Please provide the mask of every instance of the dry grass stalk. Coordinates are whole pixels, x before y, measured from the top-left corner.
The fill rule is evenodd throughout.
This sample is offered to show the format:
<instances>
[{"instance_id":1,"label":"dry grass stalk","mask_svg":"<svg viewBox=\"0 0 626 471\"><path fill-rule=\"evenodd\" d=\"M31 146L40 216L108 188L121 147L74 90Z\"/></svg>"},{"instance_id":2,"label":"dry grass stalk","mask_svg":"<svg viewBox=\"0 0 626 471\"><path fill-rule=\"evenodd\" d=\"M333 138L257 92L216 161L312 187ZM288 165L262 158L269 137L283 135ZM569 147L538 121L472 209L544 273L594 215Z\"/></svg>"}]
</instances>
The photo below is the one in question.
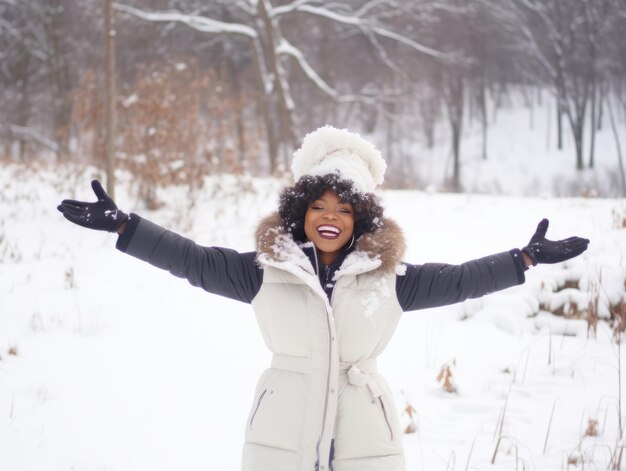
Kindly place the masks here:
<instances>
[{"instance_id":1,"label":"dry grass stalk","mask_svg":"<svg viewBox=\"0 0 626 471\"><path fill-rule=\"evenodd\" d=\"M469 468L470 461L472 456L475 444L478 437L478 432L474 437L474 438L471 445L467 460L465 468L465 471L467 471Z\"/></svg>"},{"instance_id":2,"label":"dry grass stalk","mask_svg":"<svg viewBox=\"0 0 626 471\"><path fill-rule=\"evenodd\" d=\"M585 431L584 436L594 437L598 436L598 421L599 420L590 418L588 421L587 427Z\"/></svg>"},{"instance_id":3,"label":"dry grass stalk","mask_svg":"<svg viewBox=\"0 0 626 471\"><path fill-rule=\"evenodd\" d=\"M570 452L567 457L567 461L568 469L570 465L574 466L578 466L584 463L583 457L581 453L577 450L573 450L575 451Z\"/></svg>"},{"instance_id":4,"label":"dry grass stalk","mask_svg":"<svg viewBox=\"0 0 626 471\"><path fill-rule=\"evenodd\" d=\"M405 429L404 432L406 434L416 433L417 429L414 416L417 414L416 411L411 404L407 404L403 412L405 414L409 417L409 423Z\"/></svg>"},{"instance_id":5,"label":"dry grass stalk","mask_svg":"<svg viewBox=\"0 0 626 471\"><path fill-rule=\"evenodd\" d=\"M65 272L65 282L67 289L71 289L75 287L75 280L73 267L68 267Z\"/></svg>"},{"instance_id":6,"label":"dry grass stalk","mask_svg":"<svg viewBox=\"0 0 626 471\"><path fill-rule=\"evenodd\" d=\"M449 393L457 393L457 388L454 383L452 377L453 376L450 365L446 363L447 364L443 364L438 374L436 379L441 385L443 390Z\"/></svg>"},{"instance_id":7,"label":"dry grass stalk","mask_svg":"<svg viewBox=\"0 0 626 471\"><path fill-rule=\"evenodd\" d=\"M596 290L594 290L589 303L586 317L587 323L587 339L593 338L594 340L597 336L597 326L599 319L598 309L599 297L599 292Z\"/></svg>"},{"instance_id":8,"label":"dry grass stalk","mask_svg":"<svg viewBox=\"0 0 626 471\"><path fill-rule=\"evenodd\" d=\"M447 471L450 469L452 469L454 471L456 463L456 455L454 450L452 450L450 454L449 459L446 465L445 471Z\"/></svg>"},{"instance_id":9,"label":"dry grass stalk","mask_svg":"<svg viewBox=\"0 0 626 471\"><path fill-rule=\"evenodd\" d=\"M529 358L529 349L525 348L521 353L515 370L513 379L513 383L519 382L520 384L524 384L527 371L528 364ZM517 374L521 372L521 378L519 378ZM523 369L521 368L523 364Z\"/></svg>"},{"instance_id":10,"label":"dry grass stalk","mask_svg":"<svg viewBox=\"0 0 626 471\"><path fill-rule=\"evenodd\" d=\"M506 415L508 406L508 402L511 392L511 388L509 388L503 405L502 410L497 423L495 433L493 438L498 437L498 441L501 439L502 435L503 428Z\"/></svg>"},{"instance_id":11,"label":"dry grass stalk","mask_svg":"<svg viewBox=\"0 0 626 471\"><path fill-rule=\"evenodd\" d=\"M621 337L626 329L626 300L622 300L616 304L614 304L609 306L609 313L610 311L614 339L617 343L621 343Z\"/></svg>"},{"instance_id":12,"label":"dry grass stalk","mask_svg":"<svg viewBox=\"0 0 626 471\"><path fill-rule=\"evenodd\" d=\"M553 404L549 421L545 439L544 444L543 453L545 453L546 452L549 436L553 419L557 401L555 400Z\"/></svg>"},{"instance_id":13,"label":"dry grass stalk","mask_svg":"<svg viewBox=\"0 0 626 471\"><path fill-rule=\"evenodd\" d=\"M516 469L517 471L519 462L521 462L524 470L526 468L524 460L520 458L519 453L519 449L513 438L508 437L504 436L500 436L497 441L492 457L491 464L495 464L496 457L501 443L506 439L510 441L510 445L506 453L510 455L513 451L515 458Z\"/></svg>"},{"instance_id":14,"label":"dry grass stalk","mask_svg":"<svg viewBox=\"0 0 626 471\"><path fill-rule=\"evenodd\" d=\"M609 464L609 469L617 471L621 469L621 461L623 453L624 446L620 446L616 446L615 452L613 453L611 461Z\"/></svg>"},{"instance_id":15,"label":"dry grass stalk","mask_svg":"<svg viewBox=\"0 0 626 471\"><path fill-rule=\"evenodd\" d=\"M613 222L614 228L618 229L622 228L626 228L626 214L624 214L624 209L620 209L614 208L612 210Z\"/></svg>"}]
</instances>

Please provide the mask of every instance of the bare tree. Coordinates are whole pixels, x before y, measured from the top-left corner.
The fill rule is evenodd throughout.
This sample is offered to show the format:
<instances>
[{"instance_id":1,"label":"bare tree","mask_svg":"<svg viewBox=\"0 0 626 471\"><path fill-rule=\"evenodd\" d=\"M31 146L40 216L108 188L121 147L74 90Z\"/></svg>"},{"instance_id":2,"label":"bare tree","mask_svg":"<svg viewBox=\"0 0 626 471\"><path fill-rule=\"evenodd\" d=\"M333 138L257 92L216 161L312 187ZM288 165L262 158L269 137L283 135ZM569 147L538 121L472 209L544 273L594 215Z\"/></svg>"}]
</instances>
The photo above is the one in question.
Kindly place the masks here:
<instances>
[{"instance_id":1,"label":"bare tree","mask_svg":"<svg viewBox=\"0 0 626 471\"><path fill-rule=\"evenodd\" d=\"M522 36L527 46L525 50L537 63L547 78L545 83L550 86L557 101L557 115L559 130L559 148L561 147L560 126L560 117L563 112L567 118L574 138L576 154L576 168L580 170L584 168L583 150L585 121L590 102L595 96L598 83L597 71L603 38L608 30L607 21L616 4L615 0L600 0L592 2L584 0L508 0L509 18ZM595 125L595 108L592 112Z\"/></svg>"},{"instance_id":2,"label":"bare tree","mask_svg":"<svg viewBox=\"0 0 626 471\"><path fill-rule=\"evenodd\" d=\"M268 0L258 0L255 7L243 2L233 2L233 9L239 9L237 16L242 18L242 22L228 22L205 16L186 14L179 11L149 12L125 5L116 5L118 10L145 20L160 22L178 22L205 33L218 34L228 37L241 37L247 39L254 54L259 89L263 92L263 100L260 108L264 117L271 168L277 168L277 155L282 151L288 156L295 146L301 133L294 118L297 104L290 91L292 69L287 67L287 60L293 60L304 77L320 91L337 103L347 103L355 101L377 105L381 97L357 93L341 93L320 74L301 48L288 40L282 30L282 20L292 15L303 14L349 27L366 36L374 45L381 58L385 58L385 47L379 43L380 39L397 43L422 54L445 59L447 55L424 45L408 36L386 28L379 11L389 11L393 2L366 2L357 9L344 4L330 4L323 7L313 0L297 0L285 5L275 6Z\"/></svg>"},{"instance_id":3,"label":"bare tree","mask_svg":"<svg viewBox=\"0 0 626 471\"><path fill-rule=\"evenodd\" d=\"M112 4L112 0L106 0L105 13L105 31L106 55L106 111L105 115L106 141L106 158L107 192L113 199L115 194L115 161L116 115L115 113L116 101L116 61L115 46L116 42L115 37L115 19Z\"/></svg>"},{"instance_id":4,"label":"bare tree","mask_svg":"<svg viewBox=\"0 0 626 471\"><path fill-rule=\"evenodd\" d=\"M533 103L548 88L557 103L556 117L574 137L577 168L596 165L601 156L595 153L595 130L607 121L610 102L618 131L626 111L626 50L622 32L626 26L626 5L623 0L360 0L345 2L322 2L318 0L133 0L132 6L117 4L117 80L121 94L130 94L117 102L121 114L141 71L157 65L196 64L198 77L216 77L214 99L227 107L206 100L195 110L206 131L219 128L224 141L211 146L211 159L225 157L215 169L233 169L232 149L236 150L238 168L264 172L283 168L303 131L327 123L367 132L386 153L390 163L389 183L417 184L416 164L424 155L415 155L414 141L423 139L425 147L436 145L437 131L446 129L450 145L449 187L461 188L463 159L489 156L489 129L500 107L508 105L520 90ZM105 166L103 129L105 50L100 46L104 32L104 2L100 0L0 0L0 105L0 145L5 153L25 160L51 154L66 155ZM482 134L482 150L465 156L463 136L475 129ZM122 137L118 139L118 157L126 151ZM181 142L180 148L196 149ZM208 154L198 149L198 158Z\"/></svg>"},{"instance_id":5,"label":"bare tree","mask_svg":"<svg viewBox=\"0 0 626 471\"><path fill-rule=\"evenodd\" d=\"M47 41L48 36L41 5L33 2L20 3L3 0L0 4L0 40L5 46L0 53L1 62L0 75L3 84L2 91L2 101L7 112L0 117L0 125L4 128L7 135L14 136L18 143L18 158L23 160L28 145L41 146L56 153L59 148L56 139L48 137L30 121L34 118L32 100L37 91L35 82L42 81L48 70L50 47Z\"/></svg>"}]
</instances>

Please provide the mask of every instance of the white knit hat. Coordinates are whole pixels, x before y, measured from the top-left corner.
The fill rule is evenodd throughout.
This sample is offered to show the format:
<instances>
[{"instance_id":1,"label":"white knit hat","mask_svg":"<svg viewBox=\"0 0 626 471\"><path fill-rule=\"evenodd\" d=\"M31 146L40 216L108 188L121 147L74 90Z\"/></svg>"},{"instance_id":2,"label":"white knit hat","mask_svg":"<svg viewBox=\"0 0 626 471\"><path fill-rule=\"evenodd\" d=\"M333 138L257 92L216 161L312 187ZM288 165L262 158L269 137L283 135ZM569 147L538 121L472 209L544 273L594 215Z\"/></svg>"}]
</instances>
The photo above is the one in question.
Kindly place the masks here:
<instances>
[{"instance_id":1,"label":"white knit hat","mask_svg":"<svg viewBox=\"0 0 626 471\"><path fill-rule=\"evenodd\" d=\"M319 176L334 173L344 179L352 181L356 190L365 193L370 193L374 191L375 187L383 182L386 164L379 151L369 142L356 133L326 125L306 135L300 148L295 152L292 167L293 176L296 181L304 175Z\"/></svg>"}]
</instances>

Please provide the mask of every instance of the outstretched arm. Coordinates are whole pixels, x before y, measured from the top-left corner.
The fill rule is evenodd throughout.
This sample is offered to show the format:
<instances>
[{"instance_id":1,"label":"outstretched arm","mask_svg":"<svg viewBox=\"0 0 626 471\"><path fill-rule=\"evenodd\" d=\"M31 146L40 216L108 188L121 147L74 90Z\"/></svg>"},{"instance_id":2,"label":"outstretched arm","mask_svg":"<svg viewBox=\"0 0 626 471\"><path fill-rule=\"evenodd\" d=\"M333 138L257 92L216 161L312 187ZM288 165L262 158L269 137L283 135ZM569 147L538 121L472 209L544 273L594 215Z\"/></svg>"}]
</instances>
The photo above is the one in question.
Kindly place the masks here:
<instances>
[{"instance_id":1,"label":"outstretched arm","mask_svg":"<svg viewBox=\"0 0 626 471\"><path fill-rule=\"evenodd\" d=\"M212 247L203 247L190 240L165 229L135 214L128 215L120 210L103 189L99 181L93 180L92 187L97 198L97 202L84 202L73 200L64 200L57 208L66 219L83 227L111 232L117 232L119 236L116 247L120 250L170 272L176 276L186 278L192 285L200 287L212 293L249 303L256 295L261 286L263 272L256 264L255 252L239 253L231 249Z\"/></svg>"},{"instance_id":2,"label":"outstretched arm","mask_svg":"<svg viewBox=\"0 0 626 471\"><path fill-rule=\"evenodd\" d=\"M161 269L167 270L175 276L187 279L189 283L212 293L249 303L253 300L260 288L264 272L256 265L256 253L252 252L243 253L227 248L200 246L193 241L157 225L131 212L123 231L117 241L116 248Z\"/></svg>"},{"instance_id":3,"label":"outstretched arm","mask_svg":"<svg viewBox=\"0 0 626 471\"><path fill-rule=\"evenodd\" d=\"M544 219L539 224L535 233L527 245L522 250L517 249L474 260L458 265L441 264L407 265L405 275L397 277L396 290L402 308L406 311L439 306L455 303L471 298L475 298L525 282L525 271L529 266L541 263L558 263L579 255L587 249L589 240L578 237L555 241L547 240L545 236L548 226L548 220Z\"/></svg>"},{"instance_id":4,"label":"outstretched arm","mask_svg":"<svg viewBox=\"0 0 626 471\"><path fill-rule=\"evenodd\" d=\"M406 270L405 274L396 278L396 292L403 310L407 311L441 306L460 302L470 298L475 298L525 282L523 254L520 250L515 249L511 251L496 254L463 263L458 265L434 263L419 265L406 264Z\"/></svg>"}]
</instances>

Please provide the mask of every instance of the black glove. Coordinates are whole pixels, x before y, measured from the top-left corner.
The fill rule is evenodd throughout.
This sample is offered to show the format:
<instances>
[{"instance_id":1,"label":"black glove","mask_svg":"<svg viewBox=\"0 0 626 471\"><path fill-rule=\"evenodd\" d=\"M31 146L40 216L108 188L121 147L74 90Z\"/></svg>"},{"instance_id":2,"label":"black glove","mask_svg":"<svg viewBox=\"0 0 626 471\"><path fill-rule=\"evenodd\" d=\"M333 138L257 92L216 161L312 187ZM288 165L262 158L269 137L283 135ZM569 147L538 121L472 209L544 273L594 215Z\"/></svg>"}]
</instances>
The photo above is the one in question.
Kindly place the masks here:
<instances>
[{"instance_id":1,"label":"black glove","mask_svg":"<svg viewBox=\"0 0 626 471\"><path fill-rule=\"evenodd\" d=\"M589 243L588 239L577 237L572 237L562 240L552 241L545 238L549 223L548 219L544 219L539 222L536 232L530 240L527 246L523 247L521 250L529 256L534 266L540 263L556 263L564 261L579 255L587 249Z\"/></svg>"},{"instance_id":2,"label":"black glove","mask_svg":"<svg viewBox=\"0 0 626 471\"><path fill-rule=\"evenodd\" d=\"M67 220L84 227L96 230L102 230L110 232L116 232L119 227L127 220L129 216L120 210L103 189L101 183L97 180L92 180L91 185L93 190L99 201L91 203L72 200L63 200L57 208Z\"/></svg>"}]
</instances>

